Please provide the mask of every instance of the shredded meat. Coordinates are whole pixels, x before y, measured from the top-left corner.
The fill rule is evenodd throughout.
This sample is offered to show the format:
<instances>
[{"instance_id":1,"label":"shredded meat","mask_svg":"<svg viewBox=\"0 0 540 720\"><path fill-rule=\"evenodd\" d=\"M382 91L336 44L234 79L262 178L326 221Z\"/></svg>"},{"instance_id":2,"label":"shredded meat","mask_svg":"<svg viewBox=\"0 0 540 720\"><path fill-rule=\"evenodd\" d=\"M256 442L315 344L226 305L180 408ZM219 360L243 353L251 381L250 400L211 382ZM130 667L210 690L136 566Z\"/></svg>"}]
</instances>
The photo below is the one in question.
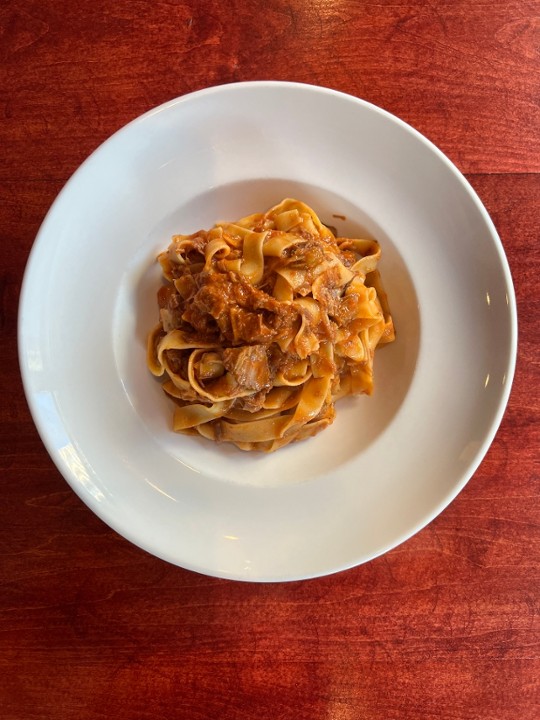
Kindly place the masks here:
<instances>
[{"instance_id":1,"label":"shredded meat","mask_svg":"<svg viewBox=\"0 0 540 720\"><path fill-rule=\"evenodd\" d=\"M265 292L236 277L232 278L229 274L210 271L200 273L190 296L184 299L182 320L192 326L193 330L201 340L216 341L226 345L263 342L267 343L280 336L292 327L298 316L298 312L294 307L279 302Z\"/></svg>"},{"instance_id":2,"label":"shredded meat","mask_svg":"<svg viewBox=\"0 0 540 720\"><path fill-rule=\"evenodd\" d=\"M237 382L242 388L257 392L265 388L270 387L271 383L270 372L265 345L250 345L238 348L228 348L223 351L223 363L225 367L233 376Z\"/></svg>"},{"instance_id":3,"label":"shredded meat","mask_svg":"<svg viewBox=\"0 0 540 720\"><path fill-rule=\"evenodd\" d=\"M326 311L329 316L334 316L340 303L341 289L339 282L340 278L338 269L334 266L329 268L319 275L313 286L313 296Z\"/></svg>"},{"instance_id":4,"label":"shredded meat","mask_svg":"<svg viewBox=\"0 0 540 720\"><path fill-rule=\"evenodd\" d=\"M250 395L241 397L236 400L236 407L239 409L254 413L262 409L267 395L267 390L265 389Z\"/></svg>"}]
</instances>

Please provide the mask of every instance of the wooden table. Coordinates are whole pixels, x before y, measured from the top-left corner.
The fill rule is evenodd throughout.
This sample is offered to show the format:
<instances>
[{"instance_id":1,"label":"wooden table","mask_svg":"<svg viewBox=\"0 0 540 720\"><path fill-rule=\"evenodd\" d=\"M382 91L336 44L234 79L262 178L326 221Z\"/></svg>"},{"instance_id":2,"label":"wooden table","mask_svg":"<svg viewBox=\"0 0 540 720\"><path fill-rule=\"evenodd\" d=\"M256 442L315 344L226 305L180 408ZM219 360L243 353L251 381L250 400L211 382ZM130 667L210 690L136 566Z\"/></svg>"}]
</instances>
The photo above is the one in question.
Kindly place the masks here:
<instances>
[{"instance_id":1,"label":"wooden table","mask_svg":"<svg viewBox=\"0 0 540 720\"><path fill-rule=\"evenodd\" d=\"M538 237L540 198L539 48L540 10L539 0L441 1L263 0L106 1L4 0L0 9L1 286L0 347L1 384L0 625L0 715L4 720L136 718L361 720L532 720L539 717L538 590L539 586L538 433ZM287 79L332 87L371 101L406 120L437 144L468 177L496 223L513 272L520 316L520 344L517 371L507 413L485 461L456 501L432 524L399 548L361 567L326 578L286 584L244 584L196 575L151 557L111 531L82 504L56 470L38 438L23 396L16 351L16 312L25 262L42 219L61 187L88 154L127 121L170 98L214 84L253 79Z\"/></svg>"}]
</instances>

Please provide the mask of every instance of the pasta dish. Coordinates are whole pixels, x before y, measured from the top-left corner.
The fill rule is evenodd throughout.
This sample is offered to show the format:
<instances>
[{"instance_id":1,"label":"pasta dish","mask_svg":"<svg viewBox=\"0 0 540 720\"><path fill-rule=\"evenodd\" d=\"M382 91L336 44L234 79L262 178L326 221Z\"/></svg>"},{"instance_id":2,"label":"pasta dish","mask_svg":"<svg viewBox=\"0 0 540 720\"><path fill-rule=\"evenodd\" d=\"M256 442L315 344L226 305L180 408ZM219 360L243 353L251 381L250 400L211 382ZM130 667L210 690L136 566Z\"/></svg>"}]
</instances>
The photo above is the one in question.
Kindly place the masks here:
<instances>
[{"instance_id":1,"label":"pasta dish","mask_svg":"<svg viewBox=\"0 0 540 720\"><path fill-rule=\"evenodd\" d=\"M158 290L159 323L149 335L147 362L151 372L164 380L163 388L175 404L173 431L202 436L215 441L232 443L243 450L273 451L294 441L311 437L334 422L336 401L343 396L372 392L374 349L395 339L394 327L377 267L382 250L375 240L337 237L305 203L287 198L264 213L256 213L232 223L219 222L210 230L174 236L167 250L157 256L167 283Z\"/></svg>"}]
</instances>

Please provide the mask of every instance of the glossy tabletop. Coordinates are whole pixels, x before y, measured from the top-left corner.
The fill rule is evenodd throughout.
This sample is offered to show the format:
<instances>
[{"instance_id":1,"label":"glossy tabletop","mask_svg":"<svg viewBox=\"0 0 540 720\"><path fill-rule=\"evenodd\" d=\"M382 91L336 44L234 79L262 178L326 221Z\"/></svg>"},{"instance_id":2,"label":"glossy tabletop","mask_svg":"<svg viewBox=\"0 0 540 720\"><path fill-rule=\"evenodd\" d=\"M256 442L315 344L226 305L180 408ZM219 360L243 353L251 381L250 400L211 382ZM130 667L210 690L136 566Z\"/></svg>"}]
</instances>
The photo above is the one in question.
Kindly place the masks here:
<instances>
[{"instance_id":1,"label":"glossy tabletop","mask_svg":"<svg viewBox=\"0 0 540 720\"><path fill-rule=\"evenodd\" d=\"M0 716L7 720L129 718L391 720L536 719L540 713L539 591L540 567L538 440L538 232L540 216L540 5L539 1L367 2L313 0L298 2L137 1L60 3L53 0L5 0L0 10L0 234L0 367L0 482ZM143 552L106 526L78 499L53 464L39 438L24 398L17 356L17 309L25 264L41 222L61 188L85 158L110 135L138 115L170 99L211 85L268 78L326 86L362 98L402 118L436 144L465 174L492 217L510 263L518 303L519 337L517 369L507 412L485 460L456 500L433 522L401 546L362 566L322 578L288 583L255 584L211 578L176 567Z\"/></svg>"}]
</instances>

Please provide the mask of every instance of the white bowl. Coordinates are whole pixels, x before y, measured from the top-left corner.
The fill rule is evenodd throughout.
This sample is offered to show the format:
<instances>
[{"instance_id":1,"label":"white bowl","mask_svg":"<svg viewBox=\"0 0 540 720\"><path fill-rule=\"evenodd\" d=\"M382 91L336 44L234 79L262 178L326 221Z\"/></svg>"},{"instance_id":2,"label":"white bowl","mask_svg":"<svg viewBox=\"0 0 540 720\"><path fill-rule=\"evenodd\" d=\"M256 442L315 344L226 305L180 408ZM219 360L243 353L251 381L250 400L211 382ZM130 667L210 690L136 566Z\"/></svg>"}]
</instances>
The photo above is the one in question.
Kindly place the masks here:
<instances>
[{"instance_id":1,"label":"white bowl","mask_svg":"<svg viewBox=\"0 0 540 720\"><path fill-rule=\"evenodd\" d=\"M359 99L327 89L283 82L252 82L212 88L173 100L130 123L97 149L68 182L45 219L28 261L21 298L19 324L20 364L30 408L46 448L71 487L98 516L133 543L172 563L214 576L258 581L291 580L328 574L369 560L411 537L446 507L472 476L493 439L509 396L516 354L516 309L509 268L494 226L475 193L451 162L420 134L395 117ZM266 456L171 432L171 404L145 366L145 338L157 319L156 292L161 282L155 255L168 245L172 233L187 233L270 207L286 196L298 197L346 236L374 236L382 245L381 270L397 329L397 341L376 352L374 396L338 401L336 423L319 435Z\"/></svg>"}]
</instances>

